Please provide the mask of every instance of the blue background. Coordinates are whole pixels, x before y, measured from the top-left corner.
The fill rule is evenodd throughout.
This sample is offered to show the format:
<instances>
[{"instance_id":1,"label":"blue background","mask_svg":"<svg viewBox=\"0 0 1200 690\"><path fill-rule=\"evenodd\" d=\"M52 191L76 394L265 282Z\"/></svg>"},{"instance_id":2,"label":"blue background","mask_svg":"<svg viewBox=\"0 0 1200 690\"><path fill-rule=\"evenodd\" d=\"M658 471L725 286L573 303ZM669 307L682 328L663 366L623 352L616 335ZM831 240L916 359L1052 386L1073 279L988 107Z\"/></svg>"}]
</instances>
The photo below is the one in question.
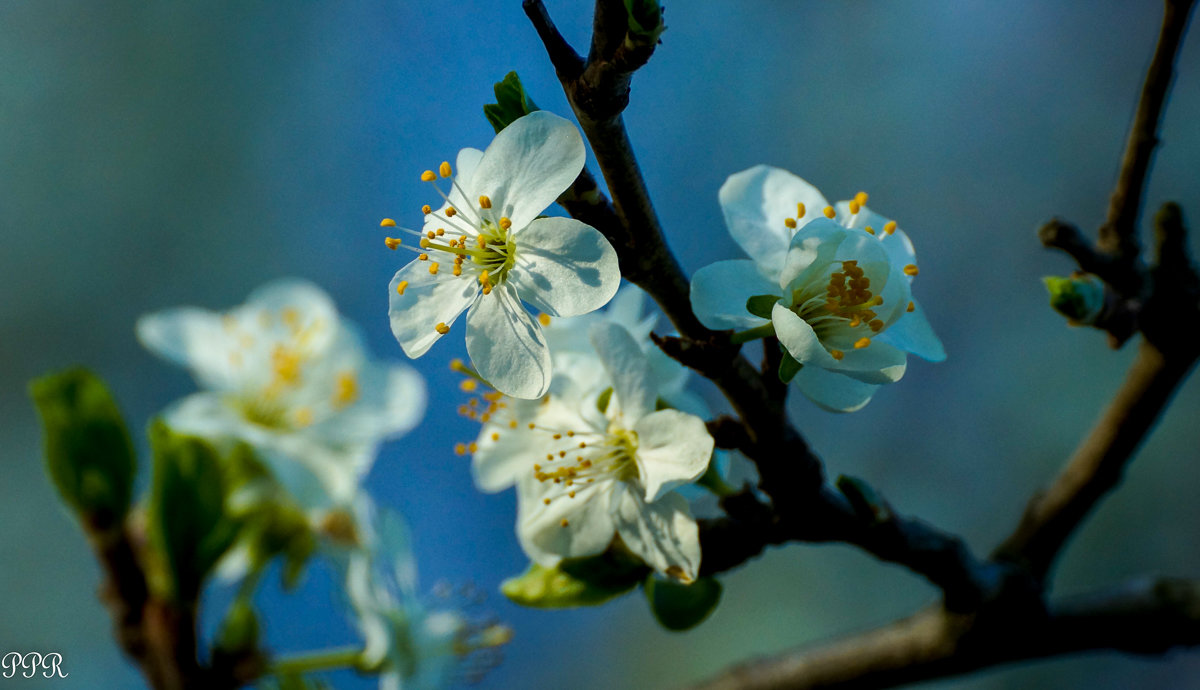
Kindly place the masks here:
<instances>
[{"instance_id":1,"label":"blue background","mask_svg":"<svg viewBox=\"0 0 1200 690\"><path fill-rule=\"evenodd\" d=\"M109 620L94 595L100 577L83 540L42 475L39 432L23 386L35 375L79 361L108 379L135 429L166 404L194 389L188 376L143 352L132 335L136 317L180 303L229 308L268 279L296 275L318 282L364 328L377 355L402 359L385 321L387 281L405 258L382 247L381 216L414 225L431 192L417 176L465 146L485 147L493 133L481 113L494 81L516 68L539 106L567 115L565 99L518 2L389 3L63 1L0 4L0 644L0 651L59 651L71 676L54 687L137 687L142 682L111 641ZM899 220L916 242L923 270L915 288L950 353L945 364L912 363L903 382L883 389L865 410L845 417L810 410L801 428L826 459L829 472L865 476L899 507L963 535L983 554L1012 527L1030 493L1049 479L1118 385L1133 349L1111 352L1098 332L1069 328L1048 308L1039 276L1070 271L1068 259L1041 250L1032 231L1056 213L1092 229L1101 222L1159 20L1156 2L684 2L669 3L664 45L635 79L627 125L669 240L687 271L738 254L721 221L715 193L727 175L761 162L786 167L814 183L833 201L867 189L873 209ZM495 592L499 581L525 567L513 533L514 497L480 495L451 446L474 436L475 425L453 414L462 397L445 363L463 353L460 333L416 363L431 386L430 410L421 428L384 449L368 481L380 502L400 509L412 525L423 586L443 581L491 593L475 611L494 613L516 630L504 664L485 678L486 688L663 687L703 677L737 660L889 621L936 598L923 581L847 547L795 546L774 551L725 578L725 600L711 620L686 635L658 630L637 595L599 609L559 612L520 610ZM1114 497L1104 503L1068 550L1055 579L1056 592L1076 592L1145 573L1200 576L1197 429L1200 389L1189 381ZM1001 670L939 684L938 688L1200 687L1200 656L1182 653L1165 662L1098 655ZM1185 46L1148 193L1148 208L1176 199L1195 222L1200 212L1200 43L1193 35ZM269 640L280 650L348 643L354 634L330 603L328 574L318 567L298 595L264 594ZM568 39L583 49L590 30L590 2L554 0L548 6ZM370 685L345 673L337 685Z\"/></svg>"}]
</instances>

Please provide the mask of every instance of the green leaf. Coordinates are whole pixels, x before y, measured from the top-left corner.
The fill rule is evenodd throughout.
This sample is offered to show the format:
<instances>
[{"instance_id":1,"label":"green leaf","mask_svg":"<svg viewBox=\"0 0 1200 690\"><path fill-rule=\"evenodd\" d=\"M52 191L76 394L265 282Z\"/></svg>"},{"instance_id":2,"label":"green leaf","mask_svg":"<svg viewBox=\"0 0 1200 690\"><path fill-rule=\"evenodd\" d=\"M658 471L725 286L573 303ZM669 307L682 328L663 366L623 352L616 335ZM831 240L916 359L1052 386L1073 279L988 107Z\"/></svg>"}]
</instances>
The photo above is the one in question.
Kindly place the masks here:
<instances>
[{"instance_id":1,"label":"green leaf","mask_svg":"<svg viewBox=\"0 0 1200 690\"><path fill-rule=\"evenodd\" d=\"M756 295L747 299L746 304L746 310L750 313L761 318L767 319L771 319L773 307L781 298L774 295Z\"/></svg>"},{"instance_id":2,"label":"green leaf","mask_svg":"<svg viewBox=\"0 0 1200 690\"><path fill-rule=\"evenodd\" d=\"M778 372L778 376L781 382L788 385L801 369L803 365L792 357L786 350L783 350Z\"/></svg>"},{"instance_id":3,"label":"green leaf","mask_svg":"<svg viewBox=\"0 0 1200 690\"><path fill-rule=\"evenodd\" d=\"M663 12L661 4L656 0L624 0L628 18L628 29L631 34L645 42L656 43L666 28L663 22Z\"/></svg>"},{"instance_id":4,"label":"green leaf","mask_svg":"<svg viewBox=\"0 0 1200 690\"><path fill-rule=\"evenodd\" d=\"M609 552L595 557L566 559L556 567L549 568L533 563L522 575L505 580L501 585L501 591L507 598L520 605L537 608L567 608L599 605L631 590L645 577L648 569L639 562L617 556Z\"/></svg>"},{"instance_id":5,"label":"green leaf","mask_svg":"<svg viewBox=\"0 0 1200 690\"><path fill-rule=\"evenodd\" d=\"M674 631L684 631L696 626L708 617L716 608L721 598L722 584L714 578L701 578L690 584L661 579L652 575L643 582L643 590L655 618L664 628Z\"/></svg>"},{"instance_id":6,"label":"green leaf","mask_svg":"<svg viewBox=\"0 0 1200 690\"><path fill-rule=\"evenodd\" d=\"M154 468L149 506L147 515L152 542L159 551L166 569L168 593L183 601L190 601L197 595L205 578L234 542L239 524L225 512L229 488L221 456L212 444L201 438L177 434L160 421L153 424L150 431Z\"/></svg>"},{"instance_id":7,"label":"green leaf","mask_svg":"<svg viewBox=\"0 0 1200 690\"><path fill-rule=\"evenodd\" d=\"M494 84L496 103L485 104L483 108L485 116L494 129L498 133L517 119L538 110L538 108L526 93L516 72L508 72L503 80Z\"/></svg>"},{"instance_id":8,"label":"green leaf","mask_svg":"<svg viewBox=\"0 0 1200 690\"><path fill-rule=\"evenodd\" d=\"M127 513L131 500L133 480L136 472L136 460L128 430L112 395L100 379L85 369L76 368L38 378L29 384L29 391L43 423L46 470L62 500L78 513L85 524L94 529L104 530L120 523Z\"/></svg>"}]
</instances>

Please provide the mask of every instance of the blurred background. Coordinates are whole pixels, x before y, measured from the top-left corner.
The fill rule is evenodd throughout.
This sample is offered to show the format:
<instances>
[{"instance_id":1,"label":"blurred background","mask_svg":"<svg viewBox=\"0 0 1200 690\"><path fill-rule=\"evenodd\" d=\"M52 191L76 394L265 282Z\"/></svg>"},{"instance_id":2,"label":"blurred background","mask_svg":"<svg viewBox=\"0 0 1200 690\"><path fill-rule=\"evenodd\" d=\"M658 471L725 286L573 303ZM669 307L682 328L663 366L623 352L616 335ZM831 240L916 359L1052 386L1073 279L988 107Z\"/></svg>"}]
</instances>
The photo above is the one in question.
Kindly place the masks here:
<instances>
[{"instance_id":1,"label":"blurred background","mask_svg":"<svg viewBox=\"0 0 1200 690\"><path fill-rule=\"evenodd\" d=\"M39 429L24 386L35 375L78 362L94 368L111 384L133 429L194 386L186 374L151 357L134 339L133 322L142 313L181 304L227 309L268 279L296 275L320 283L366 332L377 355L402 360L386 319L386 284L405 257L385 250L377 221L386 215L413 226L431 193L417 175L466 146L485 147L493 134L481 111L494 82L516 69L539 106L568 116L565 99L517 0L441 3L89 2L0 4L0 615L0 651L59 651L71 676L54 687L141 687L141 679L111 641L109 618L95 598L99 572L70 516L60 508L41 469ZM1051 477L1118 385L1133 348L1110 352L1099 332L1070 328L1050 309L1039 277L1072 269L1067 257L1040 250L1033 230L1055 214L1092 229L1101 221L1160 18L1157 2L669 2L663 46L636 78L625 120L670 241L687 271L740 254L721 223L716 191L727 175L761 162L787 168L813 182L833 201L866 189L874 209L901 222L916 243L923 270L915 288L950 355L942 365L913 361L902 383L884 388L865 410L845 417L810 409L801 429L827 461L829 474L851 473L872 481L897 507L962 535L984 554L1011 529L1031 492ZM415 363L430 384L426 424L383 450L368 481L379 502L399 509L411 523L423 587L445 582L489 593L479 610L496 614L516 630L504 664L484 678L483 688L670 687L703 677L735 661L887 622L935 599L925 582L847 547L797 546L775 550L726 577L724 603L706 623L684 635L659 630L638 594L596 610L520 610L496 591L501 580L526 566L513 532L514 497L478 494L452 445L475 435L474 424L453 414L462 397L446 362L463 354L461 331ZM1200 575L1199 384L1186 384L1114 497L1105 502L1068 549L1055 578L1055 591L1068 594L1142 574ZM1002 669L937 684L938 688L1200 688L1200 653L1147 660L1103 654ZM1186 41L1146 199L1146 218L1164 201L1177 199L1196 226L1200 209L1200 35ZM329 573L316 567L298 594L263 593L269 641L285 652L350 643L355 636L331 602ZM585 50L592 6L583 0L548 0L549 9L568 39ZM350 673L334 677L337 687L370 687Z\"/></svg>"}]
</instances>

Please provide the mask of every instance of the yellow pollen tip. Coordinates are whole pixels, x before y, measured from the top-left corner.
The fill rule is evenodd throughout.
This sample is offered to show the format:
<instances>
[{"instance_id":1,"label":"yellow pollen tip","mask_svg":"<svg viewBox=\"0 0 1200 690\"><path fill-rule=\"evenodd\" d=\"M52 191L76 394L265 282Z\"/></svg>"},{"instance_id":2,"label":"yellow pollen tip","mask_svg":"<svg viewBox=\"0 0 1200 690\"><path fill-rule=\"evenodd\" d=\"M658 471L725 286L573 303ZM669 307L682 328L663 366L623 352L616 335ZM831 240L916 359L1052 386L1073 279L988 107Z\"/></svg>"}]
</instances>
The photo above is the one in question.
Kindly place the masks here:
<instances>
[{"instance_id":1,"label":"yellow pollen tip","mask_svg":"<svg viewBox=\"0 0 1200 690\"><path fill-rule=\"evenodd\" d=\"M467 451L466 444L461 442L455 444L454 449L455 454L460 456L465 455Z\"/></svg>"},{"instance_id":2,"label":"yellow pollen tip","mask_svg":"<svg viewBox=\"0 0 1200 690\"><path fill-rule=\"evenodd\" d=\"M473 379L466 379L461 381L459 385L460 390L467 392L472 392L476 390L477 386L477 381Z\"/></svg>"},{"instance_id":3,"label":"yellow pollen tip","mask_svg":"<svg viewBox=\"0 0 1200 690\"><path fill-rule=\"evenodd\" d=\"M865 191L860 191L854 196L854 201L858 203L861 206L865 206L869 198L868 195Z\"/></svg>"},{"instance_id":4,"label":"yellow pollen tip","mask_svg":"<svg viewBox=\"0 0 1200 690\"><path fill-rule=\"evenodd\" d=\"M468 444L468 451L472 453L476 452L478 448L477 444L474 442L472 442Z\"/></svg>"},{"instance_id":5,"label":"yellow pollen tip","mask_svg":"<svg viewBox=\"0 0 1200 690\"><path fill-rule=\"evenodd\" d=\"M849 201L848 208L851 214L858 214L861 209L861 204L856 201Z\"/></svg>"},{"instance_id":6,"label":"yellow pollen tip","mask_svg":"<svg viewBox=\"0 0 1200 690\"><path fill-rule=\"evenodd\" d=\"M854 349L862 349L868 347L871 343L871 339L867 337L863 337L858 340L854 343Z\"/></svg>"},{"instance_id":7,"label":"yellow pollen tip","mask_svg":"<svg viewBox=\"0 0 1200 690\"><path fill-rule=\"evenodd\" d=\"M806 206L802 203L797 203L797 219L802 218L806 213Z\"/></svg>"},{"instance_id":8,"label":"yellow pollen tip","mask_svg":"<svg viewBox=\"0 0 1200 690\"><path fill-rule=\"evenodd\" d=\"M493 432L491 436L492 441L498 441L500 437L499 433Z\"/></svg>"},{"instance_id":9,"label":"yellow pollen tip","mask_svg":"<svg viewBox=\"0 0 1200 690\"><path fill-rule=\"evenodd\" d=\"M827 218L832 219L836 216L836 210L831 206L827 206L823 209L823 213Z\"/></svg>"},{"instance_id":10,"label":"yellow pollen tip","mask_svg":"<svg viewBox=\"0 0 1200 690\"><path fill-rule=\"evenodd\" d=\"M439 173L441 177L445 178L449 178L452 174L452 169L449 163L443 160L439 167Z\"/></svg>"},{"instance_id":11,"label":"yellow pollen tip","mask_svg":"<svg viewBox=\"0 0 1200 690\"><path fill-rule=\"evenodd\" d=\"M483 295L489 295L492 291L492 287L489 285L485 285L482 290Z\"/></svg>"},{"instance_id":12,"label":"yellow pollen tip","mask_svg":"<svg viewBox=\"0 0 1200 690\"><path fill-rule=\"evenodd\" d=\"M871 227L867 226L863 229L869 234L874 235L876 234L875 230Z\"/></svg>"},{"instance_id":13,"label":"yellow pollen tip","mask_svg":"<svg viewBox=\"0 0 1200 690\"><path fill-rule=\"evenodd\" d=\"M441 335L444 335L448 333L450 329L443 321L442 323L438 323L435 327L436 332Z\"/></svg>"},{"instance_id":14,"label":"yellow pollen tip","mask_svg":"<svg viewBox=\"0 0 1200 690\"><path fill-rule=\"evenodd\" d=\"M395 250L402 244L402 240L398 238L387 237L385 240L385 244L388 249Z\"/></svg>"},{"instance_id":15,"label":"yellow pollen tip","mask_svg":"<svg viewBox=\"0 0 1200 690\"><path fill-rule=\"evenodd\" d=\"M419 246L422 248L428 248L430 244L429 239L427 238L421 238L419 242Z\"/></svg>"},{"instance_id":16,"label":"yellow pollen tip","mask_svg":"<svg viewBox=\"0 0 1200 690\"><path fill-rule=\"evenodd\" d=\"M479 204L482 209L488 209L492 208L492 204L491 200L488 196L484 195L479 197Z\"/></svg>"},{"instance_id":17,"label":"yellow pollen tip","mask_svg":"<svg viewBox=\"0 0 1200 690\"><path fill-rule=\"evenodd\" d=\"M452 274L457 277L457 276L461 276L462 272L461 265L456 262L452 270Z\"/></svg>"},{"instance_id":18,"label":"yellow pollen tip","mask_svg":"<svg viewBox=\"0 0 1200 690\"><path fill-rule=\"evenodd\" d=\"M897 223L894 221L888 221L884 226L884 232L889 235L893 234L897 228Z\"/></svg>"},{"instance_id":19,"label":"yellow pollen tip","mask_svg":"<svg viewBox=\"0 0 1200 690\"><path fill-rule=\"evenodd\" d=\"M544 498L543 501L544 505L548 505L551 503L551 499L549 498Z\"/></svg>"},{"instance_id":20,"label":"yellow pollen tip","mask_svg":"<svg viewBox=\"0 0 1200 690\"><path fill-rule=\"evenodd\" d=\"M785 226L790 229L794 229L797 227L797 223L796 219L790 218L786 218L784 221Z\"/></svg>"},{"instance_id":21,"label":"yellow pollen tip","mask_svg":"<svg viewBox=\"0 0 1200 690\"><path fill-rule=\"evenodd\" d=\"M439 270L439 262L432 262L429 267L429 273L432 275L437 275Z\"/></svg>"},{"instance_id":22,"label":"yellow pollen tip","mask_svg":"<svg viewBox=\"0 0 1200 690\"><path fill-rule=\"evenodd\" d=\"M830 351L831 356L836 360L842 360L844 357L844 352L840 350L835 349Z\"/></svg>"},{"instance_id":23,"label":"yellow pollen tip","mask_svg":"<svg viewBox=\"0 0 1200 690\"><path fill-rule=\"evenodd\" d=\"M909 264L905 266L904 265L903 270L904 274L910 276L914 276L918 275L919 271L918 267L914 264Z\"/></svg>"},{"instance_id":24,"label":"yellow pollen tip","mask_svg":"<svg viewBox=\"0 0 1200 690\"><path fill-rule=\"evenodd\" d=\"M505 230L511 229L512 221L507 217L502 217L499 222L500 227Z\"/></svg>"},{"instance_id":25,"label":"yellow pollen tip","mask_svg":"<svg viewBox=\"0 0 1200 690\"><path fill-rule=\"evenodd\" d=\"M440 237L445 235L445 229L443 228L437 228L436 232L435 233L436 236Z\"/></svg>"},{"instance_id":26,"label":"yellow pollen tip","mask_svg":"<svg viewBox=\"0 0 1200 690\"><path fill-rule=\"evenodd\" d=\"M395 227L397 224L395 220L390 218L385 218L380 221L380 227Z\"/></svg>"},{"instance_id":27,"label":"yellow pollen tip","mask_svg":"<svg viewBox=\"0 0 1200 690\"><path fill-rule=\"evenodd\" d=\"M423 205L421 210L423 214L427 215L432 212L432 207L429 205Z\"/></svg>"},{"instance_id":28,"label":"yellow pollen tip","mask_svg":"<svg viewBox=\"0 0 1200 690\"><path fill-rule=\"evenodd\" d=\"M431 182L435 180L437 176L432 170L425 170L421 175L421 180L425 182Z\"/></svg>"},{"instance_id":29,"label":"yellow pollen tip","mask_svg":"<svg viewBox=\"0 0 1200 690\"><path fill-rule=\"evenodd\" d=\"M400 281L397 285L396 290L399 295L403 295L408 287L408 281Z\"/></svg>"},{"instance_id":30,"label":"yellow pollen tip","mask_svg":"<svg viewBox=\"0 0 1200 690\"><path fill-rule=\"evenodd\" d=\"M551 323L551 319L550 315L544 313L540 313L538 317L539 323L544 327L548 327Z\"/></svg>"},{"instance_id":31,"label":"yellow pollen tip","mask_svg":"<svg viewBox=\"0 0 1200 690\"><path fill-rule=\"evenodd\" d=\"M907 306L906 311L911 313L911 312L915 311L915 303L910 301Z\"/></svg>"},{"instance_id":32,"label":"yellow pollen tip","mask_svg":"<svg viewBox=\"0 0 1200 690\"><path fill-rule=\"evenodd\" d=\"M466 368L464 363L461 359L455 358L449 362L449 368L454 371L462 371Z\"/></svg>"},{"instance_id":33,"label":"yellow pollen tip","mask_svg":"<svg viewBox=\"0 0 1200 690\"><path fill-rule=\"evenodd\" d=\"M418 260L423 261L427 261L429 257L427 253L422 253L418 255Z\"/></svg>"},{"instance_id":34,"label":"yellow pollen tip","mask_svg":"<svg viewBox=\"0 0 1200 690\"><path fill-rule=\"evenodd\" d=\"M882 320L877 319L870 321L869 326L874 332L879 332L883 328L883 324Z\"/></svg>"},{"instance_id":35,"label":"yellow pollen tip","mask_svg":"<svg viewBox=\"0 0 1200 690\"><path fill-rule=\"evenodd\" d=\"M560 523L560 526L564 528L568 526L569 522L567 518L563 518Z\"/></svg>"},{"instance_id":36,"label":"yellow pollen tip","mask_svg":"<svg viewBox=\"0 0 1200 690\"><path fill-rule=\"evenodd\" d=\"M445 212L446 217L452 217L457 214L457 210L453 207L448 207Z\"/></svg>"}]
</instances>

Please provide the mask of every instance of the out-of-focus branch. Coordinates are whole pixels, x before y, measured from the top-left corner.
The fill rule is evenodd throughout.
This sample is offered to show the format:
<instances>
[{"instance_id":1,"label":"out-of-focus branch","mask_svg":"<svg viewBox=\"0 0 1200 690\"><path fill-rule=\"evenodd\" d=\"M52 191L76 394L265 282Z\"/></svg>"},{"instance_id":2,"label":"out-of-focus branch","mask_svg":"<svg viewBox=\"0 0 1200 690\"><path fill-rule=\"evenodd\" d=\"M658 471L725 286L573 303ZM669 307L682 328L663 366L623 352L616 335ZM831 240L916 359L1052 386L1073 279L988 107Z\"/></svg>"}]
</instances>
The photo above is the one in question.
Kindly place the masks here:
<instances>
[{"instance_id":1,"label":"out-of-focus branch","mask_svg":"<svg viewBox=\"0 0 1200 690\"><path fill-rule=\"evenodd\" d=\"M1056 480L1044 491L1031 501L1016 531L997 549L997 558L1016 561L1028 566L1037 577L1045 577L1065 543L1098 502L1120 482L1125 468L1195 361L1195 357L1169 358L1149 342L1144 342L1122 386L1091 432L1081 443Z\"/></svg>"},{"instance_id":2,"label":"out-of-focus branch","mask_svg":"<svg viewBox=\"0 0 1200 690\"><path fill-rule=\"evenodd\" d=\"M1163 21L1155 52L1147 72L1122 161L1117 184L1111 196L1105 223L1101 226L1098 236L1098 248L1120 260L1129 275L1136 275L1136 264L1140 250L1137 229L1137 224L1145 182L1151 163L1153 152L1158 142L1157 132L1163 108L1174 74L1174 64L1194 0L1165 0Z\"/></svg>"},{"instance_id":3,"label":"out-of-focus branch","mask_svg":"<svg viewBox=\"0 0 1200 690\"><path fill-rule=\"evenodd\" d=\"M882 688L952 676L1002 664L1088 651L1109 650L1154 655L1175 648L1200 644L1200 581L1164 579L1132 581L1115 588L1057 602L1046 611L986 609L974 614L954 614L934 606L904 620L820 646L808 647L739 665L696 687L692 690L794 690Z\"/></svg>"}]
</instances>

